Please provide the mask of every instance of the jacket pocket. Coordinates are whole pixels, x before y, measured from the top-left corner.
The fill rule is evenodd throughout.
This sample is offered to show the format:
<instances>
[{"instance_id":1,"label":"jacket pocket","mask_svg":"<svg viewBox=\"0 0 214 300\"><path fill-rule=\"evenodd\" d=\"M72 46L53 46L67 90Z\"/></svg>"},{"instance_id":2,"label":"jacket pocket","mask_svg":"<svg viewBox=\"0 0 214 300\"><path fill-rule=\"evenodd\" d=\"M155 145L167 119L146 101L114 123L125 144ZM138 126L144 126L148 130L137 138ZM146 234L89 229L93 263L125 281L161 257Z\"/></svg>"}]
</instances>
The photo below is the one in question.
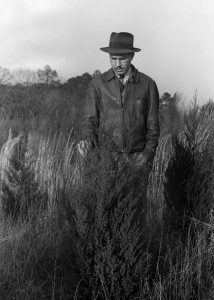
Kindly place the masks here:
<instances>
[{"instance_id":1,"label":"jacket pocket","mask_svg":"<svg viewBox=\"0 0 214 300\"><path fill-rule=\"evenodd\" d=\"M145 98L140 97L136 97L134 100L134 108L135 114L137 114L139 116L141 114L145 115L143 116L146 117L147 111L147 99Z\"/></svg>"}]
</instances>

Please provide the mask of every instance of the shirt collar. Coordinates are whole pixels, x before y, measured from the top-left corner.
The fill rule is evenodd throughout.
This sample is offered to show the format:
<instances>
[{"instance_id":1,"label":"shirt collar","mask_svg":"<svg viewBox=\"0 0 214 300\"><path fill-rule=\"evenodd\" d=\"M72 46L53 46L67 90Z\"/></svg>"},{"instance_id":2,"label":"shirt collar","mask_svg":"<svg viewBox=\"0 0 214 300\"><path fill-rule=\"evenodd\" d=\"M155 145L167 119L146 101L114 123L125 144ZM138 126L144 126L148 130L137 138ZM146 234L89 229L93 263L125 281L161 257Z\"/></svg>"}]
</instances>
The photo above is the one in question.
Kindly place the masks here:
<instances>
[{"instance_id":1,"label":"shirt collar","mask_svg":"<svg viewBox=\"0 0 214 300\"><path fill-rule=\"evenodd\" d=\"M126 73L124 77L123 82L126 83L129 79L129 77L131 73L131 66L130 68ZM120 76L115 73L115 74L118 78L119 80Z\"/></svg>"}]
</instances>

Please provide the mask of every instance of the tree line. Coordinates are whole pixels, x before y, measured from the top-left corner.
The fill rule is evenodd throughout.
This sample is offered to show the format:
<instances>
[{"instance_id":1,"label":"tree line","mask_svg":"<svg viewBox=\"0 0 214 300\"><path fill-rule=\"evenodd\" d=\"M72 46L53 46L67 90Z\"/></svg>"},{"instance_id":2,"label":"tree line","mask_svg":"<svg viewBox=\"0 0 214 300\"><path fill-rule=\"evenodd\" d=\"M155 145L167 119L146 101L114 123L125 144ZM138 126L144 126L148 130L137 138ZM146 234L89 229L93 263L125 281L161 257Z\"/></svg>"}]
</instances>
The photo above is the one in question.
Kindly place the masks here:
<instances>
[{"instance_id":1,"label":"tree line","mask_svg":"<svg viewBox=\"0 0 214 300\"><path fill-rule=\"evenodd\" d=\"M66 83L70 84L70 85L88 82L92 77L87 72L83 74L84 75L68 79L67 81L62 77L59 75L57 71L53 69L48 65L47 65L40 69L36 70L24 69L19 68L12 71L11 72L8 68L4 68L0 66L0 84L7 85L18 85L29 86L37 84L53 85L57 86L58 85L62 85Z\"/></svg>"}]
</instances>

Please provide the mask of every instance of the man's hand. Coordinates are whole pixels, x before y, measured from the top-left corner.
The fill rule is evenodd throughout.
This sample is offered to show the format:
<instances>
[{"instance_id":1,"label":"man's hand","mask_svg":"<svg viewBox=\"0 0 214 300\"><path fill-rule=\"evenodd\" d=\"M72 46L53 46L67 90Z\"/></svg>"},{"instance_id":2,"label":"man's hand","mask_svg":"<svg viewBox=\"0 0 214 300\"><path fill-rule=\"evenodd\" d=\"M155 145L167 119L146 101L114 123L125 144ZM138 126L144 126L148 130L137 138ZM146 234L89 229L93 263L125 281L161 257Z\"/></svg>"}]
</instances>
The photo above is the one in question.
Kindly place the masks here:
<instances>
[{"instance_id":1,"label":"man's hand","mask_svg":"<svg viewBox=\"0 0 214 300\"><path fill-rule=\"evenodd\" d=\"M80 157L85 158L87 154L91 148L92 147L90 142L86 141L80 141L77 145L77 151L80 156Z\"/></svg>"}]
</instances>

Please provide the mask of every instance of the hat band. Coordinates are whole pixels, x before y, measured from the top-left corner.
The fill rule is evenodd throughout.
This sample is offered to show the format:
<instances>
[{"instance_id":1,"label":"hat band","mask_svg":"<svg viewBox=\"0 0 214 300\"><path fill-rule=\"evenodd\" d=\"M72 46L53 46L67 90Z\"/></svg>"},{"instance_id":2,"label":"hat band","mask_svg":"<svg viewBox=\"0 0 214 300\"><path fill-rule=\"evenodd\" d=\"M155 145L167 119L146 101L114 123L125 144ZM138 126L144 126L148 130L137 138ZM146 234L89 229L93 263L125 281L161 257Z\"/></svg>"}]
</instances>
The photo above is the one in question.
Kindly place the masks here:
<instances>
[{"instance_id":1,"label":"hat band","mask_svg":"<svg viewBox=\"0 0 214 300\"><path fill-rule=\"evenodd\" d=\"M109 48L120 49L128 49L132 50L133 48L133 46L128 44L122 43L110 43L109 46Z\"/></svg>"}]
</instances>

